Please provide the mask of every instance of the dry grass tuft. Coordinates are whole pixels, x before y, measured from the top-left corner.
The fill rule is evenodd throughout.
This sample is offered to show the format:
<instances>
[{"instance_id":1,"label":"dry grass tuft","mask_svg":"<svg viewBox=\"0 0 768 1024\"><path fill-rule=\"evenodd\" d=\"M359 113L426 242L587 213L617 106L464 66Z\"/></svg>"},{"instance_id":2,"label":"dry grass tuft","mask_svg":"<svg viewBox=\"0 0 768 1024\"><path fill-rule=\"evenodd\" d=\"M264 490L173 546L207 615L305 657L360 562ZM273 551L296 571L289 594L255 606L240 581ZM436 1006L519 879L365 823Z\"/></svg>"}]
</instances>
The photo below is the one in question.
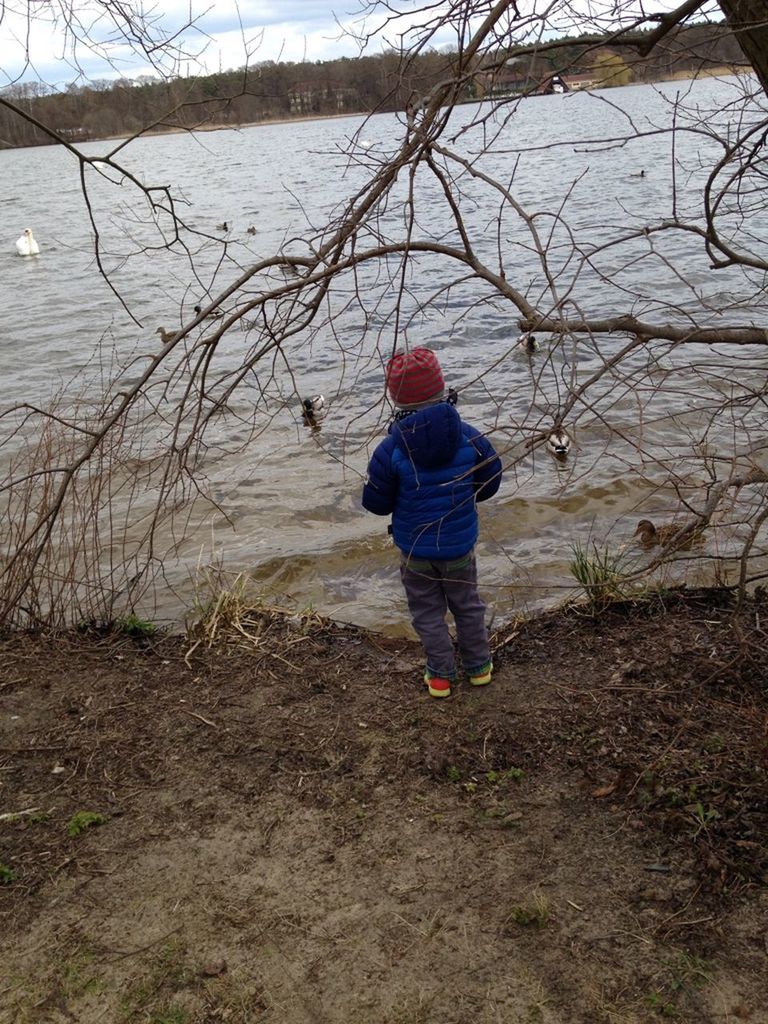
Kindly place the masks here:
<instances>
[{"instance_id":1,"label":"dry grass tuft","mask_svg":"<svg viewBox=\"0 0 768 1024\"><path fill-rule=\"evenodd\" d=\"M244 571L234 575L219 568L209 567L199 573L191 621L187 622L187 634L190 645L185 657L187 661L198 647L210 648L218 644L258 649L290 664L284 656L292 647L312 636L339 629L332 621L321 616L312 609L299 613L290 609L268 604L265 595Z\"/></svg>"}]
</instances>

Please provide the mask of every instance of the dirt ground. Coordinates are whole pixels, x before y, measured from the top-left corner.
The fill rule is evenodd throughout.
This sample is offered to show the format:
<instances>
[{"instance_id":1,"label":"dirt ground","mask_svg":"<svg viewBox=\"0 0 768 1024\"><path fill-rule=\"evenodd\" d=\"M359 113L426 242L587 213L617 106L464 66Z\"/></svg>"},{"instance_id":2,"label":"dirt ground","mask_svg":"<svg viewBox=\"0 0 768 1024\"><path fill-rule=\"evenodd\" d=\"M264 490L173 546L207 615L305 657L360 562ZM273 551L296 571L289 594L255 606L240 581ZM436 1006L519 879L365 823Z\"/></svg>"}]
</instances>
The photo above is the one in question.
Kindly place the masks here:
<instances>
[{"instance_id":1,"label":"dirt ground","mask_svg":"<svg viewBox=\"0 0 768 1024\"><path fill-rule=\"evenodd\" d=\"M13 636L0 639L0 1021L4 1024L83 1022L174 1024L610 1024L668 1019L699 1024L768 1020L768 708L763 595L737 615L727 595L710 590L618 606L595 619L573 608L501 630L495 637L496 678L487 689L458 685L449 701L430 700L422 684L417 645L314 619L289 621L265 610L244 624L252 639L192 652L184 638L132 639L121 635Z\"/></svg>"}]
</instances>

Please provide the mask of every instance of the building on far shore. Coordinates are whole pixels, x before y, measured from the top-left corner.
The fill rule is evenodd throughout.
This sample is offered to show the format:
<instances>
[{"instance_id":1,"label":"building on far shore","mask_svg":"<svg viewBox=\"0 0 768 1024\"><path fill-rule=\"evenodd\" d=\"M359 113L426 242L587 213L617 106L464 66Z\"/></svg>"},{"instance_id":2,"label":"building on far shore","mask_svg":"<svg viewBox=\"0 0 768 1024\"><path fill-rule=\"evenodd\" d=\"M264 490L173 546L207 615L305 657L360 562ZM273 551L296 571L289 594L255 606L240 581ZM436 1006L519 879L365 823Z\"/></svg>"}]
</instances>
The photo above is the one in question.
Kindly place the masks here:
<instances>
[{"instance_id":1,"label":"building on far shore","mask_svg":"<svg viewBox=\"0 0 768 1024\"><path fill-rule=\"evenodd\" d=\"M549 62L542 58L528 56L511 58L498 67L480 70L474 78L474 91L476 99L548 94L585 90L613 84L627 84L618 80L616 61L625 67L618 56L606 49L595 54L594 66L575 68L566 72L555 72Z\"/></svg>"},{"instance_id":2,"label":"building on far shore","mask_svg":"<svg viewBox=\"0 0 768 1024\"><path fill-rule=\"evenodd\" d=\"M578 91L587 89L600 87L605 76L592 71L584 72L570 73L564 76L566 83L571 91Z\"/></svg>"},{"instance_id":3,"label":"building on far shore","mask_svg":"<svg viewBox=\"0 0 768 1024\"><path fill-rule=\"evenodd\" d=\"M293 85L288 91L289 108L292 115L298 115L315 114L332 110L340 113L355 107L356 95L355 90L336 81L318 80L309 80Z\"/></svg>"},{"instance_id":4,"label":"building on far shore","mask_svg":"<svg viewBox=\"0 0 768 1024\"><path fill-rule=\"evenodd\" d=\"M91 132L85 127L78 126L76 127L69 127L57 129L59 136L68 140L81 141L91 139Z\"/></svg>"}]
</instances>

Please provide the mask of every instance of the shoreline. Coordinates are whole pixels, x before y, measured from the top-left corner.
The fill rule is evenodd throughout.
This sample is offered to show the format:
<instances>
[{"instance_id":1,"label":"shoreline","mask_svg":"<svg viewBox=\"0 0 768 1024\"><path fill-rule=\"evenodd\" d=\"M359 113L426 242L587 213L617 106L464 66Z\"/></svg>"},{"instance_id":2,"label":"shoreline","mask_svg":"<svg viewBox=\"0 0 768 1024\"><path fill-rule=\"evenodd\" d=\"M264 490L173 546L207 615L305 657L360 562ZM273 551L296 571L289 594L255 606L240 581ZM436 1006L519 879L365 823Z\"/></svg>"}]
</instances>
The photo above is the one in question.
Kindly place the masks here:
<instances>
[{"instance_id":1,"label":"shoreline","mask_svg":"<svg viewBox=\"0 0 768 1024\"><path fill-rule=\"evenodd\" d=\"M134 140L140 138L170 136L187 133L191 134L224 131L238 132L245 129L272 126L283 126L288 124L358 118L365 122L368 118L382 114L404 114L404 110L374 111L368 110L342 113L292 116L283 116L236 124L220 123L186 127L172 127L145 131L132 135L105 135L79 140L46 141L32 146L0 146L0 152L21 149L39 149L49 145L61 145L64 141L74 146L101 142ZM601 87L602 91L638 86L662 84L666 82L690 81L724 77L739 77L752 73L752 66L746 65L730 68L723 65L708 69L701 69L696 75L684 70L659 78L631 82L626 85ZM455 107L521 98L534 98L540 94L515 93L503 96L471 98L457 101ZM592 93L593 89L572 89L562 95L572 95L579 92Z\"/></svg>"},{"instance_id":2,"label":"shoreline","mask_svg":"<svg viewBox=\"0 0 768 1024\"><path fill-rule=\"evenodd\" d=\"M359 118L364 120L379 112L356 112L352 113L271 118L258 121L235 124L213 124L196 127L176 127L160 130L143 132L133 138L154 137L182 134L203 134L221 131L227 131L236 132L251 128L263 127L296 123L306 123L320 121ZM127 136L103 136L87 140L88 143L104 141L121 141ZM398 113L395 111L387 113Z\"/></svg>"},{"instance_id":3,"label":"shoreline","mask_svg":"<svg viewBox=\"0 0 768 1024\"><path fill-rule=\"evenodd\" d=\"M152 137L190 133L204 133L222 131L240 131L244 129L321 121L360 118L364 121L380 114L404 114L403 110L391 111L364 111L335 114L326 114L276 117L233 125L224 123L197 127L178 127L155 131L147 131L136 137ZM624 86L614 86L602 87L602 91L649 85L663 84L669 82L727 77L737 77L751 73L751 66L745 66L740 69L729 68L724 65L713 69L704 69L694 76L684 71L660 78L631 82ZM536 98L538 94L528 94L521 93L500 97L467 98L456 102L456 107L519 98ZM96 139L89 139L88 142L115 141L125 138L125 136L107 136ZM590 89L580 90L573 89L561 95L573 95L580 92L589 93L595 90Z\"/></svg>"}]
</instances>

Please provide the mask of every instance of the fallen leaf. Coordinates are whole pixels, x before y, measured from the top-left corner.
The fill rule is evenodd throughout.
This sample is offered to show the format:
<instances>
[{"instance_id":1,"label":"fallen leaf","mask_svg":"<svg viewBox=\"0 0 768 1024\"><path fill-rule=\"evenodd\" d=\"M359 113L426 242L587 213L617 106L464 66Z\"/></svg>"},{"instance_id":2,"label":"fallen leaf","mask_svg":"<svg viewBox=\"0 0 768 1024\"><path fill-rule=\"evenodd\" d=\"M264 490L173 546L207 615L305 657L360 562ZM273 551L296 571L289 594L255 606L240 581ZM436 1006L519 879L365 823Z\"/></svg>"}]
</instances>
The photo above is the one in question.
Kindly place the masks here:
<instances>
[{"instance_id":1,"label":"fallen leaf","mask_svg":"<svg viewBox=\"0 0 768 1024\"><path fill-rule=\"evenodd\" d=\"M217 959L208 962L202 966L200 973L204 976L211 977L219 976L227 971L227 962L223 959Z\"/></svg>"},{"instance_id":2,"label":"fallen leaf","mask_svg":"<svg viewBox=\"0 0 768 1024\"><path fill-rule=\"evenodd\" d=\"M594 789L591 795L596 798L603 798L612 794L616 789L616 784L607 784Z\"/></svg>"}]
</instances>

